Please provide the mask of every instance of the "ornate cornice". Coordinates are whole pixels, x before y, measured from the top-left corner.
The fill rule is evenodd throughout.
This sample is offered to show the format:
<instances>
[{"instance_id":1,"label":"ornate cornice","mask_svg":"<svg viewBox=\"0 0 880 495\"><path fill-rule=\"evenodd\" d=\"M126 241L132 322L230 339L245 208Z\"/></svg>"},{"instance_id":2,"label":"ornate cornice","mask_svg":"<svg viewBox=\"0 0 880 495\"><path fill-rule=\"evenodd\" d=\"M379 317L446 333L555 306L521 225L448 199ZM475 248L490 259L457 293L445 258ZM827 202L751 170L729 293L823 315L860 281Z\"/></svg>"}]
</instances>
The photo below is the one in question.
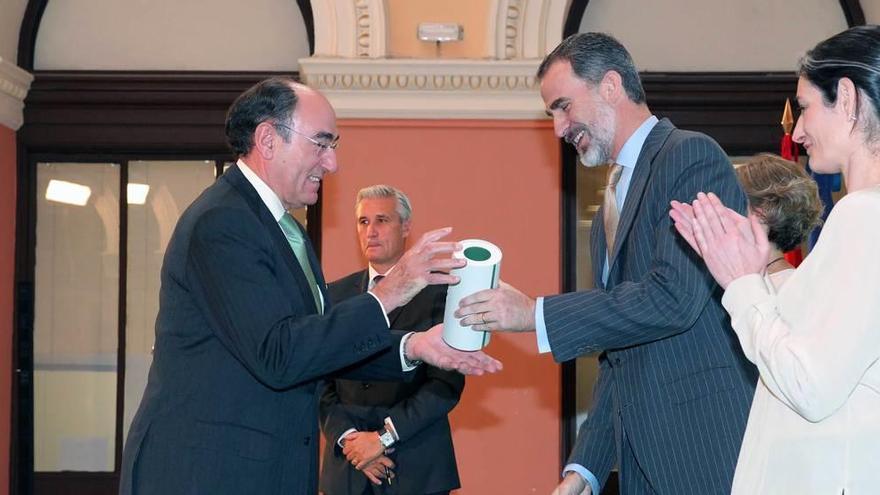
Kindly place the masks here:
<instances>
[{"instance_id":1,"label":"ornate cornice","mask_svg":"<svg viewBox=\"0 0 880 495\"><path fill-rule=\"evenodd\" d=\"M360 59L316 58L300 59L301 78L309 86L319 89L328 97L341 118L452 118L475 119L532 119L545 117L535 72L540 60L512 60L496 61L462 60Z\"/></svg>"},{"instance_id":2,"label":"ornate cornice","mask_svg":"<svg viewBox=\"0 0 880 495\"><path fill-rule=\"evenodd\" d=\"M0 57L0 123L16 131L23 123L22 110L33 76L19 67Z\"/></svg>"}]
</instances>

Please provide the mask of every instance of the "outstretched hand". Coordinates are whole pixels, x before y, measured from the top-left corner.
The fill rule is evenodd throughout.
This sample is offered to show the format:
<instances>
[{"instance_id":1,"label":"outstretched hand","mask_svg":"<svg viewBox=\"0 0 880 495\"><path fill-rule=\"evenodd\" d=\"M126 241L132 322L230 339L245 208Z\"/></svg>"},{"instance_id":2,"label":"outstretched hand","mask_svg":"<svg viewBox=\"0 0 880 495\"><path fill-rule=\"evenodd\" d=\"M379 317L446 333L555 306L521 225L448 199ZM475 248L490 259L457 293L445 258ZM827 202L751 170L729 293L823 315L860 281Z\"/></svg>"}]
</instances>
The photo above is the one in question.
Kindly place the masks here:
<instances>
[{"instance_id":1,"label":"outstretched hand","mask_svg":"<svg viewBox=\"0 0 880 495\"><path fill-rule=\"evenodd\" d=\"M386 277L369 292L379 299L388 313L404 305L428 285L443 284L456 284L460 277L448 273L451 269L460 268L466 265L466 259L450 257L452 253L461 248L458 242L438 242L452 231L451 227L426 232L410 249L406 251Z\"/></svg>"},{"instance_id":2,"label":"outstretched hand","mask_svg":"<svg viewBox=\"0 0 880 495\"><path fill-rule=\"evenodd\" d=\"M439 368L457 371L466 375L481 375L485 373L493 373L502 370L502 363L481 351L460 351L449 346L442 338L443 324L438 324L427 331L414 333L406 342L405 355L411 359L419 360Z\"/></svg>"},{"instance_id":3,"label":"outstretched hand","mask_svg":"<svg viewBox=\"0 0 880 495\"><path fill-rule=\"evenodd\" d=\"M455 313L455 317L462 318L460 324L478 331L507 331L516 332L531 331L535 329L535 300L531 298L505 282L501 281L498 288L480 291L462 299Z\"/></svg>"}]
</instances>

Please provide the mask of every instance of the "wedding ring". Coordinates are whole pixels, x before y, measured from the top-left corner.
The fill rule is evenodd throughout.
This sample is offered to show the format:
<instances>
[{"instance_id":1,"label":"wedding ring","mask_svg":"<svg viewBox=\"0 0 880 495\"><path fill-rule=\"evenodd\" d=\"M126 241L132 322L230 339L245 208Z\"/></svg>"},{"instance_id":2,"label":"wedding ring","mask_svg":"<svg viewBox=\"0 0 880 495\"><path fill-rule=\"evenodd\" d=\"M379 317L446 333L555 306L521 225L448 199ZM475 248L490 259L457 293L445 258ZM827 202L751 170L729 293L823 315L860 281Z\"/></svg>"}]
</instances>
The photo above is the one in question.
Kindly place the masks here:
<instances>
[{"instance_id":1,"label":"wedding ring","mask_svg":"<svg viewBox=\"0 0 880 495\"><path fill-rule=\"evenodd\" d=\"M486 312L482 312L481 315L481 324L485 325L486 324L486 320L485 318Z\"/></svg>"}]
</instances>

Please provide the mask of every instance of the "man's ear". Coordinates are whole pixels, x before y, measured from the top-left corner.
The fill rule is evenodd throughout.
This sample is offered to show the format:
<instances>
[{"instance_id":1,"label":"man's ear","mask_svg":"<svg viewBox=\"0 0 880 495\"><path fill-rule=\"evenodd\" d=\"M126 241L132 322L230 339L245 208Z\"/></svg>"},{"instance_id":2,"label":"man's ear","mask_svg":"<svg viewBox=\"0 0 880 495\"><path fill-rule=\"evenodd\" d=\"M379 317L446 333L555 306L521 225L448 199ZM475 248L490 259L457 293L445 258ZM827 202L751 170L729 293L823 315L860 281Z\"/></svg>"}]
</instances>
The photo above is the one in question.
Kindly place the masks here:
<instances>
[{"instance_id":1,"label":"man's ear","mask_svg":"<svg viewBox=\"0 0 880 495\"><path fill-rule=\"evenodd\" d=\"M402 222L402 229L401 227L402 236L405 240L409 235L411 230L411 220L406 220L408 221Z\"/></svg>"},{"instance_id":2,"label":"man's ear","mask_svg":"<svg viewBox=\"0 0 880 495\"><path fill-rule=\"evenodd\" d=\"M622 78L618 72L613 70L608 70L600 81L599 88L600 95L604 98L606 102L613 104L618 102L620 98L624 93L622 81Z\"/></svg>"},{"instance_id":3,"label":"man's ear","mask_svg":"<svg viewBox=\"0 0 880 495\"><path fill-rule=\"evenodd\" d=\"M274 155L274 149L278 135L271 124L266 122L261 122L256 128L254 132L254 147L260 154L263 159L271 159Z\"/></svg>"}]
</instances>

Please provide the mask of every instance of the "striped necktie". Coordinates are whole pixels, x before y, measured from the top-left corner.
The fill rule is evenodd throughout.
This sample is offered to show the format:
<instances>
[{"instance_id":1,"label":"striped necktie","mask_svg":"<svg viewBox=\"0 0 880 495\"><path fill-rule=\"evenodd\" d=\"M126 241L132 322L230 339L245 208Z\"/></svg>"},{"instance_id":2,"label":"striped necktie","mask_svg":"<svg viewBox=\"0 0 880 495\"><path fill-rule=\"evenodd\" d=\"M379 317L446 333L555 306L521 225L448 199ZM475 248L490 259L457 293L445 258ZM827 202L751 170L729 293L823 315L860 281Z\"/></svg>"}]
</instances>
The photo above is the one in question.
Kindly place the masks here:
<instances>
[{"instance_id":1,"label":"striped necktie","mask_svg":"<svg viewBox=\"0 0 880 495\"><path fill-rule=\"evenodd\" d=\"M617 206L616 193L616 187L621 177L623 166L615 163L610 168L608 176L608 180L604 194L603 207L604 211L603 216L606 239L606 248L609 258L613 250L616 233L619 221L619 211Z\"/></svg>"},{"instance_id":2,"label":"striped necktie","mask_svg":"<svg viewBox=\"0 0 880 495\"><path fill-rule=\"evenodd\" d=\"M321 298L314 274L312 270L309 262L305 240L303 234L293 218L289 213L285 213L279 221L280 226L294 254L308 281L317 308L319 313L323 313L323 308L321 302Z\"/></svg>"}]
</instances>

